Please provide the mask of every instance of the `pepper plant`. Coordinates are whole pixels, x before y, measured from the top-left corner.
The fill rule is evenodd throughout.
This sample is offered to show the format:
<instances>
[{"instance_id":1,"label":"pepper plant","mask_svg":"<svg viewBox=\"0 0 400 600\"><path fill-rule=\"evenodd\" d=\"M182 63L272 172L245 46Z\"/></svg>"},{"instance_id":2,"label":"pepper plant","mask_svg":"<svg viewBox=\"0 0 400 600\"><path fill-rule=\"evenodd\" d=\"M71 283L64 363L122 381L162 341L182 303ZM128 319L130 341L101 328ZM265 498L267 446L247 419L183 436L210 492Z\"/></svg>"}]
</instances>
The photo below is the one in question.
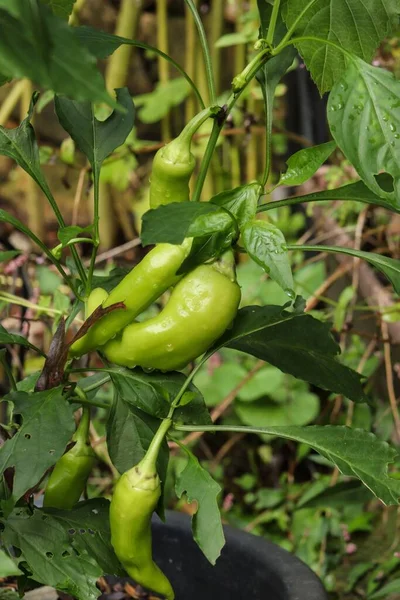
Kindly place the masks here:
<instances>
[{"instance_id":1,"label":"pepper plant","mask_svg":"<svg viewBox=\"0 0 400 600\"><path fill-rule=\"evenodd\" d=\"M49 249L26 225L5 210L0 210L0 219L29 237L62 277L73 299L69 316L60 320L49 348L36 348L26 338L0 329L0 341L4 346L21 345L45 358L43 370L17 382L2 349L1 354L11 391L2 398L8 419L1 424L0 477L1 535L0 576L17 575L22 590L34 582L50 585L81 600L98 598L97 580L102 574L130 575L139 583L169 599L175 597L171 585L152 560L150 522L154 509L163 517L163 491L169 455L168 439L179 441L179 431L227 431L268 434L306 444L332 462L344 476L361 480L385 505L399 503L400 483L391 469L397 451L367 431L341 426L291 426L263 428L213 424L195 380L198 371L213 354L224 348L245 352L317 387L340 394L357 404L370 401L361 375L340 362L339 349L329 325L304 312L304 300L295 294L289 254L294 250L342 253L366 260L390 281L396 294L400 293L400 262L381 255L344 247L289 245L278 227L259 216L280 207L339 199L378 206L400 214L400 83L391 73L370 64L377 46L396 26L400 12L397 0L258 0L260 30L251 60L233 79L229 99L221 106L215 92L212 60L201 20L192 0L186 0L199 32L210 101L207 107L198 89L179 64L156 48L87 27L68 25L73 1L12 0L0 2L0 80L26 78L53 97L57 119L89 162L94 190L94 221L86 228L68 225L42 172L32 119L39 94L34 92L27 117L14 129L0 127L0 153L13 159L41 188L58 222L58 247ZM99 244L99 184L102 165L129 136L135 121L134 101L125 87L109 94L96 64L125 43L147 48L169 61L189 83L201 109L178 137L159 151L154 159L150 188L151 209L143 215L142 245L156 245L125 277L100 277L94 273ZM333 141L303 150L291 156L275 187L302 185L339 147L359 175L359 181L334 189L265 203L265 196L270 190L273 92L299 53L322 94L329 91L327 113ZM219 136L234 106L253 78L260 84L265 106L266 158L263 177L199 202ZM211 563L215 563L225 542L217 503L220 488L187 447L180 447L188 462L176 481L176 495L198 503L192 520L195 540ZM111 501L99 498L79 502L94 460L89 438L90 406L104 406L92 395L106 383L115 390L106 432L109 455L120 476ZM287 293L287 304L239 307L240 289L235 281L234 252L245 252ZM212 121L212 130L196 175L190 140L202 123ZM158 316L137 323L136 318L171 287L171 297ZM104 366L94 369L78 359L96 351ZM80 251L80 244L91 244L91 259L86 269ZM97 104L108 107L108 118L98 119ZM34 493L45 488L44 505L34 502ZM81 420L76 430L74 415Z\"/></svg>"}]
</instances>

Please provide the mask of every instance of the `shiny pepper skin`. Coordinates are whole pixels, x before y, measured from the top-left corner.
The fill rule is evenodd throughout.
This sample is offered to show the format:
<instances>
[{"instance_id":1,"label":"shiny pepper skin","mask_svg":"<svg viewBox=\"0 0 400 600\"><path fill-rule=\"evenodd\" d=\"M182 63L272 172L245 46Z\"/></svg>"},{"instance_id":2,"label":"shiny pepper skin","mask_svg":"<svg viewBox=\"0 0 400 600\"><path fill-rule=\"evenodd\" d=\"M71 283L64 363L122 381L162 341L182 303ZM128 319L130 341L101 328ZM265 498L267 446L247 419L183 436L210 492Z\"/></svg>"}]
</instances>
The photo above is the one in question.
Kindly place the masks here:
<instances>
[{"instance_id":1,"label":"shiny pepper skin","mask_svg":"<svg viewBox=\"0 0 400 600\"><path fill-rule=\"evenodd\" d=\"M233 260L232 255L227 262L199 266L187 275L176 285L166 306L159 315L144 322L128 325L121 334L104 346L103 351L108 360L121 366L151 368L167 371L181 369L208 349L224 332L233 320L237 312L241 295L239 286L234 279Z\"/></svg>"},{"instance_id":2,"label":"shiny pepper skin","mask_svg":"<svg viewBox=\"0 0 400 600\"><path fill-rule=\"evenodd\" d=\"M70 349L70 355L74 357L83 355L102 346L119 332L157 299L170 287L176 283L179 279L176 274L185 259L190 251L192 240L187 238L181 245L159 244L148 253L125 277L110 293L103 301L104 295L98 292L99 288L93 291L89 298L86 312L89 314L102 303L104 308L119 302L124 302L126 308L113 311L100 319L91 327L87 334L75 342ZM92 296L96 291L95 302Z\"/></svg>"},{"instance_id":3,"label":"shiny pepper skin","mask_svg":"<svg viewBox=\"0 0 400 600\"><path fill-rule=\"evenodd\" d=\"M194 134L210 115L210 109L206 109L197 115L185 126L180 135L165 146L159 149L154 158L150 180L150 207L154 209L160 206L176 202L182 202L190 200L189 182L194 170L196 163L194 155L191 152L191 142Z\"/></svg>"},{"instance_id":4,"label":"shiny pepper skin","mask_svg":"<svg viewBox=\"0 0 400 600\"><path fill-rule=\"evenodd\" d=\"M145 457L140 463L123 474L117 483L114 491L110 507L111 542L117 556L130 577L143 586L163 596L168 600L174 600L174 592L168 579L152 559L151 517L156 507L161 494L160 480L152 461L148 462Z\"/></svg>"},{"instance_id":5,"label":"shiny pepper skin","mask_svg":"<svg viewBox=\"0 0 400 600\"><path fill-rule=\"evenodd\" d=\"M154 157L150 182L150 207L153 208L174 202L181 202L189 200L189 182L194 170L196 162L194 157L189 150L185 153L181 152L177 155L171 151L171 147L168 145L159 150Z\"/></svg>"},{"instance_id":6,"label":"shiny pepper skin","mask_svg":"<svg viewBox=\"0 0 400 600\"><path fill-rule=\"evenodd\" d=\"M72 509L74 505L78 502L85 488L87 481L96 459L96 455L87 440L88 414L84 414L80 424L74 437L76 441L75 445L69 450L58 460L48 481L44 497L44 507L48 507L62 509Z\"/></svg>"}]
</instances>

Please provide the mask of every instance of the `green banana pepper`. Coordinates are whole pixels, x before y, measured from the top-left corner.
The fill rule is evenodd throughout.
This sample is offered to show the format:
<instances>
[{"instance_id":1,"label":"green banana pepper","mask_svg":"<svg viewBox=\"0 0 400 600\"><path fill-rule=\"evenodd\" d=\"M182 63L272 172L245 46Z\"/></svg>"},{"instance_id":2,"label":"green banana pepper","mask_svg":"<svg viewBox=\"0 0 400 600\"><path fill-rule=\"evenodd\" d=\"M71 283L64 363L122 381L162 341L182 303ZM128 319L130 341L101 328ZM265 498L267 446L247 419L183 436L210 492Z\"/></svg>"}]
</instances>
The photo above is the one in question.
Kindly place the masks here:
<instances>
[{"instance_id":1,"label":"green banana pepper","mask_svg":"<svg viewBox=\"0 0 400 600\"><path fill-rule=\"evenodd\" d=\"M90 420L89 407L84 407L80 423L72 439L76 442L73 447L69 450L58 460L48 481L44 497L44 507L49 507L63 509L72 509L74 505L78 502L85 488L89 476L95 462L96 456L88 441L88 433Z\"/></svg>"},{"instance_id":2,"label":"green banana pepper","mask_svg":"<svg viewBox=\"0 0 400 600\"><path fill-rule=\"evenodd\" d=\"M212 109L207 108L192 119L185 127L179 136L165 146L158 150L153 160L152 169L150 180L150 207L154 209L161 205L177 202L189 201L190 197L189 182L195 168L196 163L195 158L191 152L191 143L193 135L204 122L211 115Z\"/></svg>"},{"instance_id":3,"label":"green banana pepper","mask_svg":"<svg viewBox=\"0 0 400 600\"><path fill-rule=\"evenodd\" d=\"M174 600L174 592L168 579L152 559L151 517L158 503L161 493L160 479L156 469L156 461L160 444L170 424L170 420L164 420L160 427L162 436L155 436L144 458L136 465L122 475L115 487L110 507L111 542L117 556L130 577L143 586L152 590L170 600Z\"/></svg>"},{"instance_id":4,"label":"green banana pepper","mask_svg":"<svg viewBox=\"0 0 400 600\"><path fill-rule=\"evenodd\" d=\"M234 278L234 262L232 252L230 251L223 256L222 260L211 265L201 265L188 274L176 285L166 306L159 315L146 321L129 325L117 337L106 344L103 348L104 353L108 360L119 365L130 367L138 366L166 371L182 369L192 360L204 353L223 333L233 320L237 312L241 296L240 289Z\"/></svg>"},{"instance_id":5,"label":"green banana pepper","mask_svg":"<svg viewBox=\"0 0 400 600\"><path fill-rule=\"evenodd\" d=\"M102 302L103 295L96 290L90 295L86 312L90 313L101 304L105 308L122 301L126 308L113 311L104 316L95 323L84 336L75 342L70 349L70 355L74 357L83 355L102 346L134 319L180 279L176 274L185 259L190 251L192 240L187 238L181 245L159 244L148 253L139 264L134 267L126 276L110 293Z\"/></svg>"}]
</instances>

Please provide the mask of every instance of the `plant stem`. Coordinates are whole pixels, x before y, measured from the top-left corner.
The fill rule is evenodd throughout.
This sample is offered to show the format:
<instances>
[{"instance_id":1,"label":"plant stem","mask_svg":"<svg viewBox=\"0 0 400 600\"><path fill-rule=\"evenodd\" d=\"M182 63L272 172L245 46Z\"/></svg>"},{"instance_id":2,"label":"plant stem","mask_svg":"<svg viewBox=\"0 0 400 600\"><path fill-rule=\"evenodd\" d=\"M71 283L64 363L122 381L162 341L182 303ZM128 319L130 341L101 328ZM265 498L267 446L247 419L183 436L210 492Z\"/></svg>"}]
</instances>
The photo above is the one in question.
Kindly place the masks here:
<instances>
[{"instance_id":1,"label":"plant stem","mask_svg":"<svg viewBox=\"0 0 400 600\"><path fill-rule=\"evenodd\" d=\"M159 49L168 54L168 29L167 24L168 20L167 11L167 0L156 0L157 30L157 45ZM169 66L168 62L163 60L162 56L158 56L158 66L159 82L162 86L168 84L169 78ZM169 119L169 113L162 118L161 124L162 140L165 142L171 138L171 133Z\"/></svg>"},{"instance_id":2,"label":"plant stem","mask_svg":"<svg viewBox=\"0 0 400 600\"><path fill-rule=\"evenodd\" d=\"M192 14L197 28L201 46L203 54L204 63L208 84L210 99L210 104L216 104L216 95L214 79L213 68L210 53L206 36L203 25L198 12L195 4L193 0L185 0Z\"/></svg>"},{"instance_id":3,"label":"plant stem","mask_svg":"<svg viewBox=\"0 0 400 600\"><path fill-rule=\"evenodd\" d=\"M206 149L200 168L200 170L196 182L196 186L192 197L192 201L200 201L201 194L211 160L214 153L215 147L222 128L222 126L215 120L213 124L212 132L211 133Z\"/></svg>"},{"instance_id":4,"label":"plant stem","mask_svg":"<svg viewBox=\"0 0 400 600\"><path fill-rule=\"evenodd\" d=\"M279 14L279 12L281 0L274 0L274 1L270 22L268 28L267 34L266 41L270 46L272 46L274 39L274 37L277 21Z\"/></svg>"},{"instance_id":5,"label":"plant stem","mask_svg":"<svg viewBox=\"0 0 400 600\"><path fill-rule=\"evenodd\" d=\"M73 441L85 444L88 441L90 422L90 407L86 405L82 407L82 413L79 424L72 438Z\"/></svg>"},{"instance_id":6,"label":"plant stem","mask_svg":"<svg viewBox=\"0 0 400 600\"><path fill-rule=\"evenodd\" d=\"M190 9L186 3L185 10L185 40L186 44L185 53L185 69L187 74L194 80L196 75L196 48L195 25L194 21L191 17ZM186 99L185 112L185 118L186 122L190 121L196 112L195 99L192 92ZM195 4L197 0L194 0Z\"/></svg>"},{"instance_id":7,"label":"plant stem","mask_svg":"<svg viewBox=\"0 0 400 600\"><path fill-rule=\"evenodd\" d=\"M97 389L106 383L108 383L110 380L111 379L109 375L106 375L103 379L91 385L84 388L84 390L85 394L96 389Z\"/></svg>"},{"instance_id":8,"label":"plant stem","mask_svg":"<svg viewBox=\"0 0 400 600\"><path fill-rule=\"evenodd\" d=\"M18 296L6 292L0 291L0 300L1 300L7 303L10 303L28 308L32 310L38 311L45 312L49 314L60 315L65 314L60 310L48 307L42 307L33 303L18 297Z\"/></svg>"},{"instance_id":9,"label":"plant stem","mask_svg":"<svg viewBox=\"0 0 400 600\"><path fill-rule=\"evenodd\" d=\"M87 397L82 397L78 395L77 397L73 397L69 398L69 402L73 404L80 404L89 406L93 406L99 408L109 409L111 406L111 404L104 402L97 401L88 399ZM79 388L75 388L75 392L77 389Z\"/></svg>"},{"instance_id":10,"label":"plant stem","mask_svg":"<svg viewBox=\"0 0 400 600\"><path fill-rule=\"evenodd\" d=\"M17 391L17 387L14 376L12 372L12 370L6 359L6 349L2 349L4 350L0 350L0 363L2 366L9 381L10 385L12 391Z\"/></svg>"},{"instance_id":11,"label":"plant stem","mask_svg":"<svg viewBox=\"0 0 400 600\"><path fill-rule=\"evenodd\" d=\"M224 117L219 116L214 122L213 128L210 136L204 156L202 161L193 196L193 201L199 201L206 176L215 148L218 138L227 117L246 87L264 63L270 58L271 54L269 49L265 49L258 53L242 72L239 76L241 83L240 89L232 93L228 100L226 107L224 107Z\"/></svg>"},{"instance_id":12,"label":"plant stem","mask_svg":"<svg viewBox=\"0 0 400 600\"><path fill-rule=\"evenodd\" d=\"M99 197L100 175L100 171L96 165L93 169L93 175L94 197L93 203L94 211L93 223L94 225L94 233L93 246L89 268L88 275L86 283L86 295L89 296L91 289L93 276L98 247L100 242L99 227Z\"/></svg>"},{"instance_id":13,"label":"plant stem","mask_svg":"<svg viewBox=\"0 0 400 600\"><path fill-rule=\"evenodd\" d=\"M132 45L122 44L111 56L108 63L106 71L106 86L110 93L115 89L125 87L126 83L132 51ZM130 39L134 36L137 26L142 4L142 0L122 0L116 23L115 35Z\"/></svg>"},{"instance_id":14,"label":"plant stem","mask_svg":"<svg viewBox=\"0 0 400 600\"><path fill-rule=\"evenodd\" d=\"M166 435L172 424L171 418L167 418L163 419L149 446L144 458L143 461L151 467L155 468L160 449Z\"/></svg>"}]
</instances>

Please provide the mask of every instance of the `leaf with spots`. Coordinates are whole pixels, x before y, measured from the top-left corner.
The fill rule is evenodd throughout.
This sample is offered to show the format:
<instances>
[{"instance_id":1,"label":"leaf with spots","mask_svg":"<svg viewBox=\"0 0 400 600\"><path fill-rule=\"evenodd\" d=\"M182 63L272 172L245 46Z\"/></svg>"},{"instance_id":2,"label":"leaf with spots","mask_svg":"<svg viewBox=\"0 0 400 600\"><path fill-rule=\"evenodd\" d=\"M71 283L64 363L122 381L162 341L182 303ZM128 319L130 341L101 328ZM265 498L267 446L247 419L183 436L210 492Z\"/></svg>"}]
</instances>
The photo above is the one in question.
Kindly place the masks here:
<instances>
[{"instance_id":1,"label":"leaf with spots","mask_svg":"<svg viewBox=\"0 0 400 600\"><path fill-rule=\"evenodd\" d=\"M328 101L328 119L332 134L341 150L351 162L366 185L377 195L384 199L398 212L400 204L400 81L394 78L393 74L380 68L371 66L360 59L354 58L340 80L333 88ZM389 175L389 186L387 179L376 178L382 170Z\"/></svg>"},{"instance_id":2,"label":"leaf with spots","mask_svg":"<svg viewBox=\"0 0 400 600\"><path fill-rule=\"evenodd\" d=\"M70 536L63 525L50 515L43 514L41 510L34 510L33 514L29 513L28 509L17 508L4 523L5 527L2 536L5 543L19 549L21 553L17 560L19 564L23 562L25 567L30 573L30 578L37 582L52 586L58 590L68 593L78 600L95 600L101 594L96 585L97 579L104 574L102 569L93 558L83 548L78 550L72 545Z\"/></svg>"},{"instance_id":3,"label":"leaf with spots","mask_svg":"<svg viewBox=\"0 0 400 600\"><path fill-rule=\"evenodd\" d=\"M3 399L14 404L14 415L22 416L22 423L12 438L6 441L0 449L0 476L9 468L14 468L13 488L11 497L7 501L3 501L3 506L6 512L10 511L23 494L32 488L40 481L47 469L53 465L62 455L74 431L73 409L62 393L62 388L58 387L43 392L33 393L28 393L20 391L9 394Z\"/></svg>"},{"instance_id":4,"label":"leaf with spots","mask_svg":"<svg viewBox=\"0 0 400 600\"><path fill-rule=\"evenodd\" d=\"M79 552L86 552L93 558L94 558L104 573L116 575L124 575L125 572L116 556L111 544L111 537L109 521L109 501L104 498L97 498L76 504L72 510L63 510L46 508L44 512L58 522L69 535L72 546Z\"/></svg>"}]
</instances>

